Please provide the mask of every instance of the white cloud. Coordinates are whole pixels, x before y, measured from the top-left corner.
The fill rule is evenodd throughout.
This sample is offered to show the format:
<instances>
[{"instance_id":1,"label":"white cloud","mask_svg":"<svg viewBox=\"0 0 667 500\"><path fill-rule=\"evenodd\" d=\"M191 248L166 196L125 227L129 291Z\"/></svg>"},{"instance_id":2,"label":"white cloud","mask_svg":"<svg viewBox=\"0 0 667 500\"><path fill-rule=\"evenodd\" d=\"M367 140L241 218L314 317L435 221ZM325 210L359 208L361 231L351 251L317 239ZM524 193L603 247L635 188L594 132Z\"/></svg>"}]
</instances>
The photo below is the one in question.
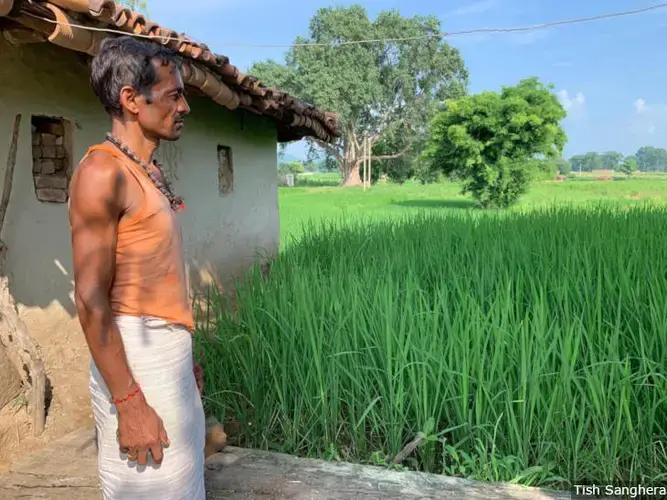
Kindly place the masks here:
<instances>
[{"instance_id":1,"label":"white cloud","mask_svg":"<svg viewBox=\"0 0 667 500\"><path fill-rule=\"evenodd\" d=\"M572 106L572 102L569 97L567 90L563 89L556 93L561 103L562 104L566 111Z\"/></svg>"},{"instance_id":2,"label":"white cloud","mask_svg":"<svg viewBox=\"0 0 667 500\"><path fill-rule=\"evenodd\" d=\"M646 103L644 99L643 98L639 98L634 101L634 106L637 114L641 114L645 112L646 110Z\"/></svg>"},{"instance_id":3,"label":"white cloud","mask_svg":"<svg viewBox=\"0 0 667 500\"><path fill-rule=\"evenodd\" d=\"M577 92L574 97L571 97L569 93L565 88L557 92L557 96L567 112L571 109L580 109L584 107L586 102L585 95L581 92Z\"/></svg>"},{"instance_id":4,"label":"white cloud","mask_svg":"<svg viewBox=\"0 0 667 500\"><path fill-rule=\"evenodd\" d=\"M644 137L655 134L659 130L664 130L667 126L667 106L658 104L649 104L645 99L640 97L633 102L635 113L631 123L631 128L634 133Z\"/></svg>"},{"instance_id":5,"label":"white cloud","mask_svg":"<svg viewBox=\"0 0 667 500\"><path fill-rule=\"evenodd\" d=\"M451 17L468 15L473 14L482 14L496 7L498 0L482 0L458 8L443 15L443 17Z\"/></svg>"},{"instance_id":6,"label":"white cloud","mask_svg":"<svg viewBox=\"0 0 667 500\"><path fill-rule=\"evenodd\" d=\"M575 119L581 119L585 117L586 109L586 98L583 92L578 91L572 96L565 88L556 93L557 96L566 112L567 112L568 118Z\"/></svg>"}]
</instances>

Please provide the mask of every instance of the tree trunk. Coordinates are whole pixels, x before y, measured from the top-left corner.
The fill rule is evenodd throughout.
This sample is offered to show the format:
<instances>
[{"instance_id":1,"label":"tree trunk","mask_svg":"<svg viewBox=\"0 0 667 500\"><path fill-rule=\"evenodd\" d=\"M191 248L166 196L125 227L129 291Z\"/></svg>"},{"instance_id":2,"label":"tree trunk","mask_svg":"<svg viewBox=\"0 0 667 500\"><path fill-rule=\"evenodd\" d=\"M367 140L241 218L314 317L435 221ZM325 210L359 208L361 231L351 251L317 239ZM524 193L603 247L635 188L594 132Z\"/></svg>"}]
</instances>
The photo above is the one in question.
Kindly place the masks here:
<instances>
[{"instance_id":1,"label":"tree trunk","mask_svg":"<svg viewBox=\"0 0 667 500\"><path fill-rule=\"evenodd\" d=\"M343 145L343 156L339 160L339 167L341 174L341 187L360 186L363 184L360 174L361 155L363 151L358 146L354 130L350 128L346 133Z\"/></svg>"},{"instance_id":2,"label":"tree trunk","mask_svg":"<svg viewBox=\"0 0 667 500\"><path fill-rule=\"evenodd\" d=\"M360 174L360 163L356 161L350 165L345 165L342 169L342 178L340 186L342 187L357 186L361 186L363 183Z\"/></svg>"}]
</instances>

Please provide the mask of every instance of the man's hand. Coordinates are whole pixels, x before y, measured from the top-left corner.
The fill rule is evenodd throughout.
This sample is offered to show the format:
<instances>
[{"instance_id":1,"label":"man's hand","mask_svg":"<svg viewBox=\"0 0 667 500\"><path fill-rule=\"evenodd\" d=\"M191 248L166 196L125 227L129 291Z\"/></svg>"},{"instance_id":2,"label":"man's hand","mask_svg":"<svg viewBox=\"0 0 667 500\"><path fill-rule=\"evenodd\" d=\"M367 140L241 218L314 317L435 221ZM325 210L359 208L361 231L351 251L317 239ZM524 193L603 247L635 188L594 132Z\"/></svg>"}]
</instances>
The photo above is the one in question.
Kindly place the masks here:
<instances>
[{"instance_id":1,"label":"man's hand","mask_svg":"<svg viewBox=\"0 0 667 500\"><path fill-rule=\"evenodd\" d=\"M197 387L200 394L201 395L203 394L204 382L204 376L202 367L198 364L199 363L194 362L194 374L196 381Z\"/></svg>"},{"instance_id":2,"label":"man's hand","mask_svg":"<svg viewBox=\"0 0 667 500\"><path fill-rule=\"evenodd\" d=\"M150 450L154 463L159 464L163 462L163 447L167 447L170 443L162 421L153 408L148 405L144 398L143 394L139 393L138 395L131 397L125 402L117 404L118 416L118 436L120 451L127 454L130 461L136 461L138 465L146 465L148 461L148 453Z\"/></svg>"}]
</instances>

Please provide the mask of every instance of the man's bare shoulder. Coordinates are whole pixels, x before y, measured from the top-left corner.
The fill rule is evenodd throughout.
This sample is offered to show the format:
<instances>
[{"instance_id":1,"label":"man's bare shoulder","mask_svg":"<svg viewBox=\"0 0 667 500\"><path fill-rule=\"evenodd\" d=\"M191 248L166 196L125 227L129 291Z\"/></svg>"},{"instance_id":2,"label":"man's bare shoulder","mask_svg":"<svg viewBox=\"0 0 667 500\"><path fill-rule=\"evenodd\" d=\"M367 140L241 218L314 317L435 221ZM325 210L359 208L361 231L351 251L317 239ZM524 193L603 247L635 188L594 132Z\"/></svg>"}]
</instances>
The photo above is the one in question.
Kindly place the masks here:
<instances>
[{"instance_id":1,"label":"man's bare shoulder","mask_svg":"<svg viewBox=\"0 0 667 500\"><path fill-rule=\"evenodd\" d=\"M69 193L70 199L70 210L78 212L82 210L99 210L102 206L114 211L122 210L124 204L126 181L122 166L119 161L107 153L100 151L94 151L81 161L75 170L70 183Z\"/></svg>"},{"instance_id":2,"label":"man's bare shoulder","mask_svg":"<svg viewBox=\"0 0 667 500\"><path fill-rule=\"evenodd\" d=\"M72 185L79 185L86 190L93 187L90 183L95 183L95 187L103 188L106 186L111 186L124 179L121 163L115 158L104 151L93 151L79 163L72 177Z\"/></svg>"},{"instance_id":3,"label":"man's bare shoulder","mask_svg":"<svg viewBox=\"0 0 667 500\"><path fill-rule=\"evenodd\" d=\"M94 151L81 161L75 170L70 183L70 197L84 197L95 196L107 198L112 194L115 199L122 193L125 183L125 177L122 165L116 158L102 151Z\"/></svg>"}]
</instances>

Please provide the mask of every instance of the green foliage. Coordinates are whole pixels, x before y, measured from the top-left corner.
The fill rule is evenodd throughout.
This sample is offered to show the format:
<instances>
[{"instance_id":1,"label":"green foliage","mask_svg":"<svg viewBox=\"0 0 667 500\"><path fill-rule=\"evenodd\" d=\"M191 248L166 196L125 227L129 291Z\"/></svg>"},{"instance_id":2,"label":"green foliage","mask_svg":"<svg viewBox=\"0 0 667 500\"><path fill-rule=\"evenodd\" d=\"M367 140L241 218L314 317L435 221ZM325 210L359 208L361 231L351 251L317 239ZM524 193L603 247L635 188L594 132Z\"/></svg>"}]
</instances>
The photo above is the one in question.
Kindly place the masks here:
<instances>
[{"instance_id":1,"label":"green foliage","mask_svg":"<svg viewBox=\"0 0 667 500\"><path fill-rule=\"evenodd\" d=\"M553 159L535 159L527 161L525 167L528 172L531 173L531 180L540 181L553 180L559 172L558 167L557 160Z\"/></svg>"},{"instance_id":2,"label":"green foliage","mask_svg":"<svg viewBox=\"0 0 667 500\"><path fill-rule=\"evenodd\" d=\"M663 171L667 170L667 149L645 146L638 149L636 157L637 168L643 172L654 171Z\"/></svg>"},{"instance_id":3,"label":"green foliage","mask_svg":"<svg viewBox=\"0 0 667 500\"><path fill-rule=\"evenodd\" d=\"M555 161L557 170L559 174L565 176L569 175L572 170L572 166L570 162L563 158L561 158Z\"/></svg>"},{"instance_id":4,"label":"green foliage","mask_svg":"<svg viewBox=\"0 0 667 500\"><path fill-rule=\"evenodd\" d=\"M406 142L403 135L389 134L372 149L375 156L389 156L385 159L380 161L374 161L372 166L371 173L381 173L386 174L390 181L401 185L414 176L415 172L415 160L416 156L413 150L408 150L405 154L392 158L394 152L399 151L406 147Z\"/></svg>"},{"instance_id":5,"label":"green foliage","mask_svg":"<svg viewBox=\"0 0 667 500\"><path fill-rule=\"evenodd\" d=\"M575 155L569 160L572 166L572 170L580 172L590 172L594 170L601 170L605 168L602 156L595 152L589 152L583 155Z\"/></svg>"},{"instance_id":6,"label":"green foliage","mask_svg":"<svg viewBox=\"0 0 667 500\"><path fill-rule=\"evenodd\" d=\"M503 88L501 93L487 91L480 94L447 101L445 109L437 114L431 124L431 137L423 154L448 176L453 174L464 181L463 192L472 194L483 208L511 206L525 193L534 174L535 163L531 161L539 155L547 159L559 158L567 139L560 122L567 114L550 87L545 87L535 78L521 80L517 86Z\"/></svg>"},{"instance_id":7,"label":"green foliage","mask_svg":"<svg viewBox=\"0 0 667 500\"><path fill-rule=\"evenodd\" d=\"M573 171L589 172L602 169L622 171L622 167L624 158L621 153L614 151L608 151L601 154L594 152L573 156L570 160ZM639 148L635 155L637 170L645 172L655 172L667 170L667 150L650 146L644 146Z\"/></svg>"},{"instance_id":8,"label":"green foliage","mask_svg":"<svg viewBox=\"0 0 667 500\"><path fill-rule=\"evenodd\" d=\"M607 151L601 155L602 168L608 170L617 170L618 166L623 159L623 154L616 151Z\"/></svg>"},{"instance_id":9,"label":"green foliage","mask_svg":"<svg viewBox=\"0 0 667 500\"><path fill-rule=\"evenodd\" d=\"M638 167L638 162L636 158L631 156L625 158L620 167L620 171L624 173L628 176L630 176L637 171Z\"/></svg>"},{"instance_id":10,"label":"green foliage","mask_svg":"<svg viewBox=\"0 0 667 500\"><path fill-rule=\"evenodd\" d=\"M325 146L336 160L345 179L360 165L362 135L367 134L374 139L374 152L379 149L395 154L401 152L423 133L423 124L428 122L433 115L437 104L445 99L463 96L466 92L468 74L458 50L437 37L401 42L381 42L366 44L341 44L364 39L401 38L428 35L440 31L440 21L434 16L403 17L395 10L382 12L372 21L367 12L360 4L347 7L320 8L311 20L308 37L297 37L295 44L327 44L314 47L294 47L287 53L285 65L272 60L255 63L249 72L271 86L278 87L320 107L338 114L345 137L334 146ZM401 147L400 151L390 149L389 145Z\"/></svg>"},{"instance_id":11,"label":"green foliage","mask_svg":"<svg viewBox=\"0 0 667 500\"><path fill-rule=\"evenodd\" d=\"M304 173L306 170L302 162L298 161L291 161L289 162L279 163L278 170L280 174L295 174Z\"/></svg>"},{"instance_id":12,"label":"green foliage","mask_svg":"<svg viewBox=\"0 0 667 500\"><path fill-rule=\"evenodd\" d=\"M427 160L420 155L415 158L414 167L414 178L418 180L422 185L439 183L442 176L442 172L433 166L432 162Z\"/></svg>"},{"instance_id":13,"label":"green foliage","mask_svg":"<svg viewBox=\"0 0 667 500\"><path fill-rule=\"evenodd\" d=\"M327 211L276 257L267 280L257 267L251 278L233 286L234 297L225 294L211 296L210 323L201 322L195 339L204 357L207 414L238 421L240 432L231 444L315 456L339 456L342 460L383 462L386 455L394 456L420 431L428 436L412 456L418 469L487 480L546 485L564 477L568 483L643 484L663 482L667 463L667 423L664 369L667 358L665 288L667 212L664 207L575 208L562 205L541 210L418 212L369 222L365 205L350 203L355 196L372 204L374 195L328 189L313 193L285 190L294 199L290 215L281 201L281 218L313 211L307 197L327 206ZM396 205L396 193L410 187L382 186L390 193L383 214ZM616 182L616 189L636 189L638 181ZM591 186L570 183L592 199ZM571 188L561 184L550 187L558 191ZM331 217L340 206L338 221Z\"/></svg>"}]
</instances>

